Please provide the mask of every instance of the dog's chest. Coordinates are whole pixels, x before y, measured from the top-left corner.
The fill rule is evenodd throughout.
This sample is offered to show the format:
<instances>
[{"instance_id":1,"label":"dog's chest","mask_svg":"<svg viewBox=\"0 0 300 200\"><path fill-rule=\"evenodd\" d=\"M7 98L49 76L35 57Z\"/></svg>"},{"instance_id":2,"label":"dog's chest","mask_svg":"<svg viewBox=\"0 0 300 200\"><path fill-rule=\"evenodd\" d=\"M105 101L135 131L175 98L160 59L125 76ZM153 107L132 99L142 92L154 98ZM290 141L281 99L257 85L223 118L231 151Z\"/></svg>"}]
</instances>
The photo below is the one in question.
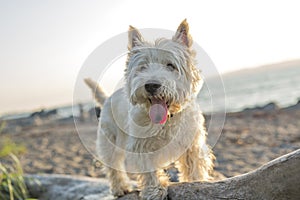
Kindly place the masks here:
<instances>
[{"instance_id":1,"label":"dog's chest","mask_svg":"<svg viewBox=\"0 0 300 200\"><path fill-rule=\"evenodd\" d=\"M168 131L163 129L158 131L157 132L154 136L143 138L130 137L128 141L128 145L127 146L128 150L137 153L148 153L156 151L162 148L167 145L170 141L172 141L173 136L170 131Z\"/></svg>"},{"instance_id":2,"label":"dog's chest","mask_svg":"<svg viewBox=\"0 0 300 200\"><path fill-rule=\"evenodd\" d=\"M193 138L196 132L197 127L192 128L189 124L184 121L179 120L175 118L168 121L165 125L161 126L151 126L150 128L141 130L131 130L136 132L139 131L143 131L143 133L134 133L129 135L136 135L140 134L144 137L136 137L130 136L128 139L127 150L131 152L140 153L146 153L155 152L169 147L184 148L190 143L191 138Z\"/></svg>"}]
</instances>

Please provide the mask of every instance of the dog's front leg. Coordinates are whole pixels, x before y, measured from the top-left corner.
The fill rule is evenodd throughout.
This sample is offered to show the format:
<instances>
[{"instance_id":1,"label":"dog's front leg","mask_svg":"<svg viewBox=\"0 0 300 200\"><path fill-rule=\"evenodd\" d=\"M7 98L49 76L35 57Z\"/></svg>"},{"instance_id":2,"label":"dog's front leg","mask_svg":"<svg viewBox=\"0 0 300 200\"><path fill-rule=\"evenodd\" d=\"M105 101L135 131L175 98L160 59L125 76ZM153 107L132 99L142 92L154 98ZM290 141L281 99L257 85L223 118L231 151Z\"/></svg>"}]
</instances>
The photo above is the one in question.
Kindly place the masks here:
<instances>
[{"instance_id":1,"label":"dog's front leg","mask_svg":"<svg viewBox=\"0 0 300 200\"><path fill-rule=\"evenodd\" d=\"M164 170L158 170L160 171L144 173L139 175L139 181L141 189L141 191L140 195L143 200L163 200L167 195L167 189L169 177L162 171Z\"/></svg>"},{"instance_id":2,"label":"dog's front leg","mask_svg":"<svg viewBox=\"0 0 300 200\"><path fill-rule=\"evenodd\" d=\"M197 144L194 144L193 146L188 149L187 150L179 159L176 165L179 171L179 176L180 182L198 181L202 181L209 180L210 178L210 172L211 172L213 168L213 164L214 156L211 151L209 147L205 144L204 144L201 149Z\"/></svg>"}]
</instances>

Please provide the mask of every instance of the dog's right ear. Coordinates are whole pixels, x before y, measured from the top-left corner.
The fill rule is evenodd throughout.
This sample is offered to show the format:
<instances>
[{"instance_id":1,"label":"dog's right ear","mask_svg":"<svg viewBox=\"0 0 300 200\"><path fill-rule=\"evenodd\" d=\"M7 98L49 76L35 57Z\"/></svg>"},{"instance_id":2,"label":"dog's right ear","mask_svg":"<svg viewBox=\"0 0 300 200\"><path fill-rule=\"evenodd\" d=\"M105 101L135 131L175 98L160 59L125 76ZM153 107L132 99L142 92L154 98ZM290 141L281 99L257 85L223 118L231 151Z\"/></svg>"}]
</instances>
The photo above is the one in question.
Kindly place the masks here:
<instances>
[{"instance_id":1,"label":"dog's right ear","mask_svg":"<svg viewBox=\"0 0 300 200\"><path fill-rule=\"evenodd\" d=\"M130 50L135 47L141 45L143 41L143 38L141 34L135 27L131 26L129 26L128 37L128 50Z\"/></svg>"}]
</instances>

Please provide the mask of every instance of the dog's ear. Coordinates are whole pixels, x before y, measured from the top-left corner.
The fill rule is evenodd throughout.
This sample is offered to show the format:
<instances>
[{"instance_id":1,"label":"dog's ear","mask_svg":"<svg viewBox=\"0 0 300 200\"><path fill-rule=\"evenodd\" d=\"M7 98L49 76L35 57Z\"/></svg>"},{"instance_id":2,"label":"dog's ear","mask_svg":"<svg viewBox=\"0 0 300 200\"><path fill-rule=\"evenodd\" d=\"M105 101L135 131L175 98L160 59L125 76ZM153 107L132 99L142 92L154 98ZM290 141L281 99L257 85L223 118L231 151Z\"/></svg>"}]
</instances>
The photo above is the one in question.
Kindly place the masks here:
<instances>
[{"instance_id":1,"label":"dog's ear","mask_svg":"<svg viewBox=\"0 0 300 200\"><path fill-rule=\"evenodd\" d=\"M128 50L130 50L136 46L140 46L143 41L143 38L141 34L135 27L131 26L129 26L128 37Z\"/></svg>"},{"instance_id":2,"label":"dog's ear","mask_svg":"<svg viewBox=\"0 0 300 200\"><path fill-rule=\"evenodd\" d=\"M184 20L183 20L181 24L179 26L177 30L175 35L173 36L173 40L178 42L182 44L188 46L186 47L191 47L192 43L192 38L189 33L189 26L186 19Z\"/></svg>"}]
</instances>

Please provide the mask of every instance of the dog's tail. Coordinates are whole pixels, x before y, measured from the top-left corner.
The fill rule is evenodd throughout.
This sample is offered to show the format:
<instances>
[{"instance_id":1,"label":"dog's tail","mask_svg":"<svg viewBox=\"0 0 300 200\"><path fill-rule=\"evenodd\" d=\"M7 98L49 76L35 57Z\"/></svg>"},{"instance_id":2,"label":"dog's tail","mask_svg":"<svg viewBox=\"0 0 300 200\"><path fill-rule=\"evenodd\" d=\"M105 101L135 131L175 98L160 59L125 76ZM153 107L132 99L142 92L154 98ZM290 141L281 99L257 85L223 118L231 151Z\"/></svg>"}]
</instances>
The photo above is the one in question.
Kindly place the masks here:
<instances>
[{"instance_id":1,"label":"dog's tail","mask_svg":"<svg viewBox=\"0 0 300 200\"><path fill-rule=\"evenodd\" d=\"M89 78L85 78L87 79L84 79L85 83L91 88L93 95L95 99L99 104L99 105L102 109L104 103L107 98L107 96L103 90L98 84L98 83Z\"/></svg>"}]
</instances>

